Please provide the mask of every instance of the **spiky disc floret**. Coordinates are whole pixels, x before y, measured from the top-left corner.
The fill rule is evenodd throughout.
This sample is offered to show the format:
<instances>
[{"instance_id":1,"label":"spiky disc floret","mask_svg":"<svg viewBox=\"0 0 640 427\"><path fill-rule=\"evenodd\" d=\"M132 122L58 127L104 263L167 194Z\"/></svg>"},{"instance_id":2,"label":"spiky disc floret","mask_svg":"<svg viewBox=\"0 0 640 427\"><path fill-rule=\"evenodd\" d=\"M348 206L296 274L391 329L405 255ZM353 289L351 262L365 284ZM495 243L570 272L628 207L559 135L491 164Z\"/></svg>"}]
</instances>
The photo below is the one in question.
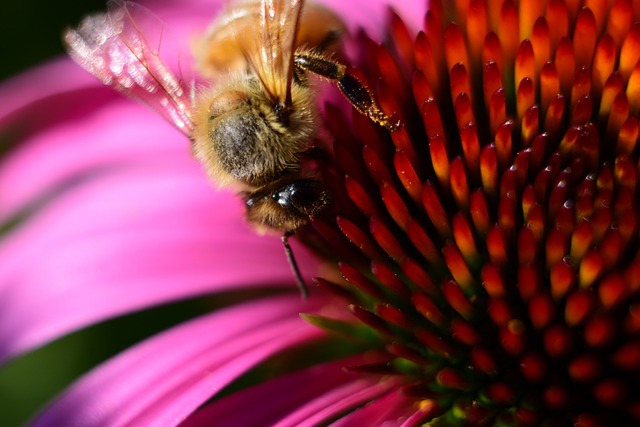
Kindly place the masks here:
<instances>
[{"instance_id":1,"label":"spiky disc floret","mask_svg":"<svg viewBox=\"0 0 640 427\"><path fill-rule=\"evenodd\" d=\"M399 117L406 126L390 134L355 113L351 126L330 106L325 118L335 138L333 167L328 169L325 178L331 190L335 217L314 221L326 247L338 258L342 275L350 285L353 315L379 332L390 356L386 371L404 376L406 392L414 396L433 425L632 425L640 423L640 272L639 203L640 9L629 1L585 2L483 1L430 3L423 31L412 37L398 16L391 13L388 44L381 46L360 35L361 63L386 114Z\"/></svg>"}]
</instances>

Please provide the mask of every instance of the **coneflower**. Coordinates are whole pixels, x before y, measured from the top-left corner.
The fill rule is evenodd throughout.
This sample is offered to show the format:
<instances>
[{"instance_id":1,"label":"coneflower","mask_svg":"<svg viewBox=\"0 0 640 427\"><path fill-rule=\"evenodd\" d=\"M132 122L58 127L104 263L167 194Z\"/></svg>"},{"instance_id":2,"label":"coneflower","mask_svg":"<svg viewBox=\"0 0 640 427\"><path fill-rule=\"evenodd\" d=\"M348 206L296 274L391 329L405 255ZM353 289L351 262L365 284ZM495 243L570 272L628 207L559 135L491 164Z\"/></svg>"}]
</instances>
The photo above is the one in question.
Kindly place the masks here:
<instances>
[{"instance_id":1,"label":"coneflower","mask_svg":"<svg viewBox=\"0 0 640 427\"><path fill-rule=\"evenodd\" d=\"M1 218L0 263L0 356L4 361L75 329L122 313L194 296L234 291L234 303L153 337L108 360L77 381L32 422L39 426L179 425L184 426L418 426L632 426L640 423L640 270L637 179L640 166L640 9L633 1L434 1L429 2L422 30L417 33L403 19L417 20L410 7L399 1L397 13L388 12L383 45L362 30L351 44L352 60L369 83L384 111L403 125L391 133L357 113L344 115L346 103L338 99L326 106L323 117L330 149L320 166L331 195L331 209L296 236L317 255L295 248L303 272L317 271L309 302L300 301L276 237L256 238L242 222L241 206L231 195L209 190L202 170L190 159L187 144L150 112L101 88L69 63L55 64L0 89L13 107L0 116L3 134L14 148L0 159ZM25 88L45 74L59 83L23 102L14 88ZM362 5L335 4L351 28L368 23L357 19ZM190 23L206 23L198 5L180 6L191 18L175 21L181 33ZM52 114L26 130L25 120L54 107L71 113ZM381 29L369 22L368 34ZM170 6L165 19L172 25Z\"/></svg>"}]
</instances>

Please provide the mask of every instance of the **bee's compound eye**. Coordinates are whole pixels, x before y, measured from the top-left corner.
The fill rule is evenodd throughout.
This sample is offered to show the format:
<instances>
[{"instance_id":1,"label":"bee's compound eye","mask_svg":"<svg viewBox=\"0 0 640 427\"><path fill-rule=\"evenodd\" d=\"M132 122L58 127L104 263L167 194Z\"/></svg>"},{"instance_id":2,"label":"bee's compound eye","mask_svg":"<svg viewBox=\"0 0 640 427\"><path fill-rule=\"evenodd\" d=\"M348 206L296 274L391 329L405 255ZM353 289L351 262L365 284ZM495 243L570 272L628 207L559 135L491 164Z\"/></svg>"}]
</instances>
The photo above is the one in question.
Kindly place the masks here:
<instances>
[{"instance_id":1,"label":"bee's compound eye","mask_svg":"<svg viewBox=\"0 0 640 427\"><path fill-rule=\"evenodd\" d=\"M297 179L293 176L292 180L277 183L274 187L266 189L259 189L244 194L247 220L261 229L269 229L287 232L292 232L309 223L310 219L318 216L328 207L330 198L321 181L314 178L307 178Z\"/></svg>"},{"instance_id":2,"label":"bee's compound eye","mask_svg":"<svg viewBox=\"0 0 640 427\"><path fill-rule=\"evenodd\" d=\"M273 200L277 202L282 208L289 210L294 210L308 215L312 215L322 209L327 204L327 194L321 182L314 179L304 179L290 183L276 191L272 195Z\"/></svg>"},{"instance_id":3,"label":"bee's compound eye","mask_svg":"<svg viewBox=\"0 0 640 427\"><path fill-rule=\"evenodd\" d=\"M323 197L324 190L318 181L305 181L292 186L289 198L292 204L297 207L300 208L311 205Z\"/></svg>"},{"instance_id":4,"label":"bee's compound eye","mask_svg":"<svg viewBox=\"0 0 640 427\"><path fill-rule=\"evenodd\" d=\"M277 203L282 207L286 208L290 206L291 205L290 192L286 190L289 187L285 187L285 188L273 193L271 196L273 200Z\"/></svg>"}]
</instances>

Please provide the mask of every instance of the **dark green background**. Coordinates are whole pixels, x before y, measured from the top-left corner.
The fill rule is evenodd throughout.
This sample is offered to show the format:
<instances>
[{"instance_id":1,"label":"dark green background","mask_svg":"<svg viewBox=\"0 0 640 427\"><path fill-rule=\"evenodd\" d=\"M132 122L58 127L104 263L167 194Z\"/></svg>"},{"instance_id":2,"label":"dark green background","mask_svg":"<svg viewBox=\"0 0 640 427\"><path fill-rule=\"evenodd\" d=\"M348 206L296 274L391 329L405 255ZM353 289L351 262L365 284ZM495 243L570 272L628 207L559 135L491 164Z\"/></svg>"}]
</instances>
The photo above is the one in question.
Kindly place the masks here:
<instances>
[{"instance_id":1,"label":"dark green background","mask_svg":"<svg viewBox=\"0 0 640 427\"><path fill-rule=\"evenodd\" d=\"M0 82L12 76L47 59L63 53L63 48L61 42L61 34L64 28L78 23L82 16L93 11L104 9L105 0L67 1L43 0L5 0L0 4Z\"/></svg>"}]
</instances>

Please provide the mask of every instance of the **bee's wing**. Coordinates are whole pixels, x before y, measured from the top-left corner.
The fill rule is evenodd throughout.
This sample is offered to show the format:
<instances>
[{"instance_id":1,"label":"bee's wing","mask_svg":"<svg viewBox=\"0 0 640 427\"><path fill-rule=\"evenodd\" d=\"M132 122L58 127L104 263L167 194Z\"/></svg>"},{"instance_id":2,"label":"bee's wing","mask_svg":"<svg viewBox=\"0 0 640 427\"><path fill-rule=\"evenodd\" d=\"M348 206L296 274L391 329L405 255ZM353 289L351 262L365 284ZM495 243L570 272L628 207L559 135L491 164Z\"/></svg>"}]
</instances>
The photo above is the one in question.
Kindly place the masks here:
<instances>
[{"instance_id":1,"label":"bee's wing","mask_svg":"<svg viewBox=\"0 0 640 427\"><path fill-rule=\"evenodd\" d=\"M293 73L293 59L295 51L295 39L304 0L261 0L259 23L260 27L258 49L245 49L245 55L261 81L266 91L275 102L288 105L291 101L291 84Z\"/></svg>"},{"instance_id":2,"label":"bee's wing","mask_svg":"<svg viewBox=\"0 0 640 427\"><path fill-rule=\"evenodd\" d=\"M156 110L184 133L189 135L193 127L191 119L191 103L182 84L164 63L158 53L158 49L153 47L142 32L141 28L136 19L140 16L148 17L152 16L149 11L133 3L118 1L109 1L109 13L92 15L84 19L77 29L65 30L64 37L70 56L83 67L107 85L113 87L128 96L140 100ZM162 29L162 23L155 17L155 23Z\"/></svg>"}]
</instances>

